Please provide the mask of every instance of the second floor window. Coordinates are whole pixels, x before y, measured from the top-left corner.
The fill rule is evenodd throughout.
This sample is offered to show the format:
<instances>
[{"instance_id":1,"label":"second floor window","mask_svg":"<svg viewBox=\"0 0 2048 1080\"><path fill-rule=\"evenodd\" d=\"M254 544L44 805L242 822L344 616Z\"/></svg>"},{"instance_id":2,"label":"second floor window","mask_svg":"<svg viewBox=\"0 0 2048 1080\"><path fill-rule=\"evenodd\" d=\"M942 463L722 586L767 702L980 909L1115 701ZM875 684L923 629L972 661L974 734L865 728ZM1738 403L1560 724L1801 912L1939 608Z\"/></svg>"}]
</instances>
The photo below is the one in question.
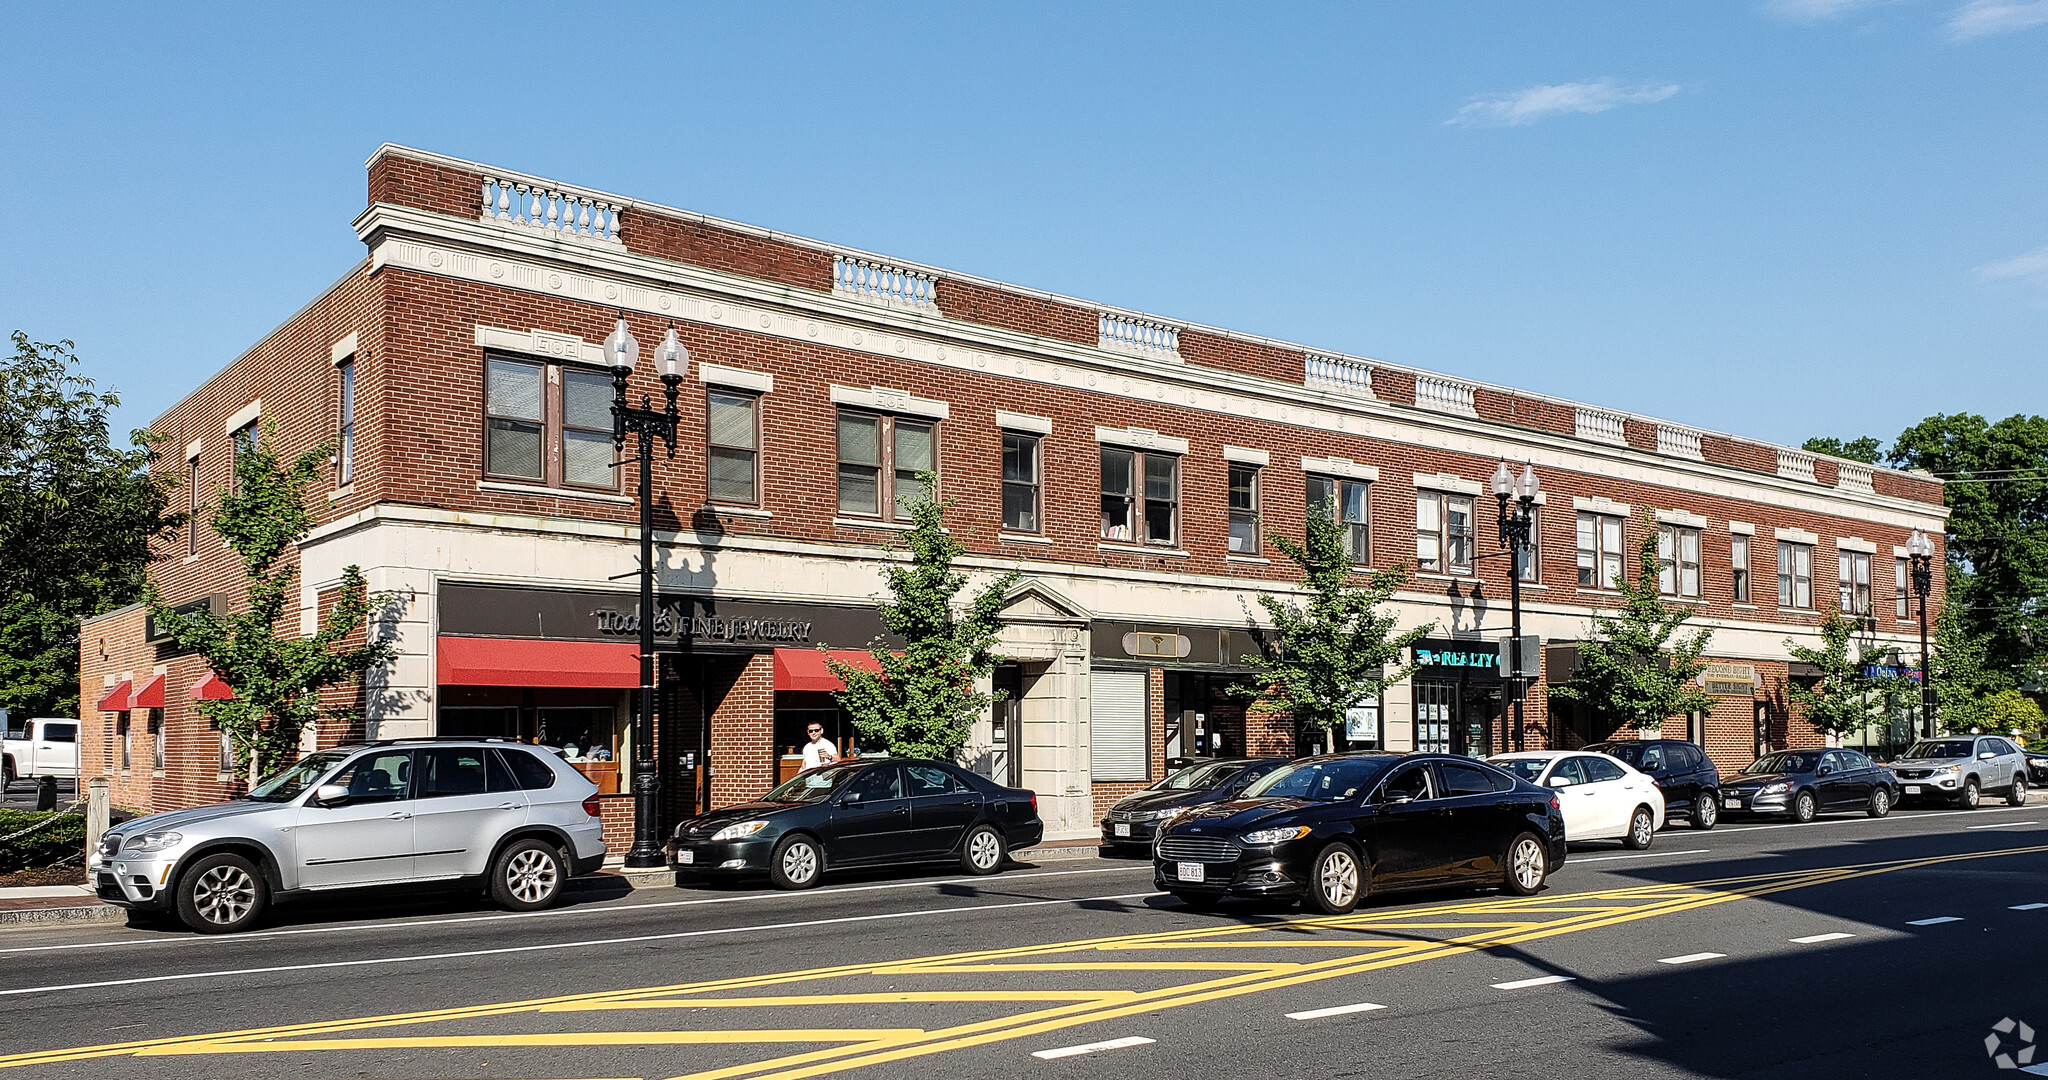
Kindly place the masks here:
<instances>
[{"instance_id":1,"label":"second floor window","mask_svg":"<svg viewBox=\"0 0 2048 1080\"><path fill-rule=\"evenodd\" d=\"M1732 534L1731 541L1732 592L1734 602L1746 604L1750 602L1749 536L1742 534Z\"/></svg>"},{"instance_id":2,"label":"second floor window","mask_svg":"<svg viewBox=\"0 0 2048 1080\"><path fill-rule=\"evenodd\" d=\"M188 541L188 555L197 555L199 530L200 490L200 471L197 459L188 460L188 521L187 525Z\"/></svg>"},{"instance_id":3,"label":"second floor window","mask_svg":"<svg viewBox=\"0 0 2048 1080\"><path fill-rule=\"evenodd\" d=\"M258 448L260 441L260 421L253 420L233 433L231 437L231 464L229 480L230 490L239 492L239 463L244 456L251 454Z\"/></svg>"},{"instance_id":4,"label":"second floor window","mask_svg":"<svg viewBox=\"0 0 2048 1080\"><path fill-rule=\"evenodd\" d=\"M339 409L337 435L336 486L345 486L353 481L353 432L355 405L355 362L352 357L338 365L339 387Z\"/></svg>"},{"instance_id":5,"label":"second floor window","mask_svg":"<svg viewBox=\"0 0 2048 1080\"><path fill-rule=\"evenodd\" d=\"M1514 557L1514 571L1519 579L1526 582L1537 582L1540 577L1540 566L1541 508L1531 506L1530 512L1529 542L1527 546L1517 548Z\"/></svg>"},{"instance_id":6,"label":"second floor window","mask_svg":"<svg viewBox=\"0 0 2048 1080\"><path fill-rule=\"evenodd\" d=\"M1106 447L1101 450L1101 540L1169 545L1176 543L1178 498L1178 458L1167 454L1143 453Z\"/></svg>"},{"instance_id":7,"label":"second floor window","mask_svg":"<svg viewBox=\"0 0 2048 1080\"><path fill-rule=\"evenodd\" d=\"M1369 483L1361 480L1346 480L1312 475L1307 478L1306 502L1310 512L1317 512L1327 504L1336 521L1345 528L1345 543L1351 562L1356 565L1367 565L1370 561Z\"/></svg>"},{"instance_id":8,"label":"second floor window","mask_svg":"<svg viewBox=\"0 0 2048 1080\"><path fill-rule=\"evenodd\" d=\"M1871 578L1871 555L1864 552L1840 551L1838 555L1839 581L1839 610L1844 614L1864 615L1871 613L1872 601Z\"/></svg>"},{"instance_id":9,"label":"second floor window","mask_svg":"<svg viewBox=\"0 0 2048 1080\"><path fill-rule=\"evenodd\" d=\"M1580 588L1601 589L1617 589L1623 576L1623 519L1619 516L1579 512L1576 525L1578 581Z\"/></svg>"},{"instance_id":10,"label":"second floor window","mask_svg":"<svg viewBox=\"0 0 2048 1080\"><path fill-rule=\"evenodd\" d=\"M1473 540L1473 499L1469 496L1419 490L1417 494L1417 570L1441 573L1470 574L1472 570Z\"/></svg>"},{"instance_id":11,"label":"second floor window","mask_svg":"<svg viewBox=\"0 0 2048 1080\"><path fill-rule=\"evenodd\" d=\"M562 374L562 399L561 440L562 482L572 486L616 488L616 475L612 465L614 450L612 439L612 384L609 375L598 371L564 368Z\"/></svg>"},{"instance_id":12,"label":"second floor window","mask_svg":"<svg viewBox=\"0 0 2048 1080\"><path fill-rule=\"evenodd\" d=\"M617 488L617 472L612 466L613 456L611 407L612 387L609 375L594 369L493 356L486 359L484 472L490 477L609 490Z\"/></svg>"},{"instance_id":13,"label":"second floor window","mask_svg":"<svg viewBox=\"0 0 2048 1080\"><path fill-rule=\"evenodd\" d=\"M1903 620L1909 616L1909 571L1908 558L1895 558L1895 617Z\"/></svg>"},{"instance_id":14,"label":"second floor window","mask_svg":"<svg viewBox=\"0 0 2048 1080\"><path fill-rule=\"evenodd\" d=\"M1813 607L1812 584L1812 545L1782 541L1778 545L1778 602L1780 607L1810 611Z\"/></svg>"},{"instance_id":15,"label":"second floor window","mask_svg":"<svg viewBox=\"0 0 2048 1080\"><path fill-rule=\"evenodd\" d=\"M714 502L754 505L759 503L758 468L759 444L758 415L759 399L756 395L710 387L707 393L707 497Z\"/></svg>"},{"instance_id":16,"label":"second floor window","mask_svg":"<svg viewBox=\"0 0 2048 1080\"><path fill-rule=\"evenodd\" d=\"M1002 498L1003 526L1006 530L1022 533L1037 533L1041 531L1040 440L1035 434L1005 431L1002 435Z\"/></svg>"},{"instance_id":17,"label":"second floor window","mask_svg":"<svg viewBox=\"0 0 2048 1080\"><path fill-rule=\"evenodd\" d=\"M1260 548L1260 533L1258 499L1259 493L1259 470L1257 466L1246 464L1231 464L1228 468L1227 496L1229 520L1228 551L1233 554L1256 555Z\"/></svg>"},{"instance_id":18,"label":"second floor window","mask_svg":"<svg viewBox=\"0 0 2048 1080\"><path fill-rule=\"evenodd\" d=\"M544 364L493 358L486 363L486 398L485 472L490 475L544 481L542 446L546 414L544 406Z\"/></svg>"},{"instance_id":19,"label":"second floor window","mask_svg":"<svg viewBox=\"0 0 2048 1080\"><path fill-rule=\"evenodd\" d=\"M1663 524L1659 529L1659 590L1663 595L1692 598L1700 597L1700 533L1698 529Z\"/></svg>"},{"instance_id":20,"label":"second floor window","mask_svg":"<svg viewBox=\"0 0 2048 1080\"><path fill-rule=\"evenodd\" d=\"M842 409L838 415L838 509L841 514L907 521L912 516L907 506L925 496L921 474L936 470L935 425L931 422Z\"/></svg>"}]
</instances>

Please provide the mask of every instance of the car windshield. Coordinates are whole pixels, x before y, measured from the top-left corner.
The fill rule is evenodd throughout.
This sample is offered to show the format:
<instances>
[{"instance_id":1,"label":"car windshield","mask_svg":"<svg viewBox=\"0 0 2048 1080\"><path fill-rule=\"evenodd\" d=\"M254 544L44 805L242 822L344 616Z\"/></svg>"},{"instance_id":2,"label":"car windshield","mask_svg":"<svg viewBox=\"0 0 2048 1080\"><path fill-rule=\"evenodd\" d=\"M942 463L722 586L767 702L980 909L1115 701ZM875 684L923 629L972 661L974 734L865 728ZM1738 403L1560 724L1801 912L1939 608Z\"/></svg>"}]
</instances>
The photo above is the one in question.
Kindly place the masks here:
<instances>
[{"instance_id":1,"label":"car windshield","mask_svg":"<svg viewBox=\"0 0 2048 1080\"><path fill-rule=\"evenodd\" d=\"M1751 774L1792 773L1812 772L1817 767L1819 752L1809 752L1787 751L1767 755L1750 764L1744 771Z\"/></svg>"},{"instance_id":2,"label":"car windshield","mask_svg":"<svg viewBox=\"0 0 2048 1080\"><path fill-rule=\"evenodd\" d=\"M1288 798L1324 802L1330 802L1359 797L1388 766L1390 760L1353 758L1304 761L1279 768L1251 785L1244 794L1248 798Z\"/></svg>"},{"instance_id":3,"label":"car windshield","mask_svg":"<svg viewBox=\"0 0 2048 1080\"><path fill-rule=\"evenodd\" d=\"M325 751L308 756L265 781L249 793L247 798L258 801L282 802L291 800L310 788L349 757L351 751Z\"/></svg>"},{"instance_id":4,"label":"car windshield","mask_svg":"<svg viewBox=\"0 0 2048 1080\"><path fill-rule=\"evenodd\" d=\"M840 766L830 766L805 772L780 785L762 798L764 802L807 804L823 802L842 787L862 769L858 763Z\"/></svg>"},{"instance_id":5,"label":"car windshield","mask_svg":"<svg viewBox=\"0 0 2048 1080\"><path fill-rule=\"evenodd\" d=\"M1514 759L1490 759L1488 763L1505 770L1525 781L1535 783L1552 759L1540 758L1516 758Z\"/></svg>"},{"instance_id":6,"label":"car windshield","mask_svg":"<svg viewBox=\"0 0 2048 1080\"><path fill-rule=\"evenodd\" d=\"M1622 761L1632 766L1640 767L1642 758L1643 748L1640 744L1616 743L1604 744L1587 748Z\"/></svg>"},{"instance_id":7,"label":"car windshield","mask_svg":"<svg viewBox=\"0 0 2048 1080\"><path fill-rule=\"evenodd\" d=\"M1972 757L1973 752L1973 743L1966 740L1928 740L1916 744L1903 756L1910 759L1960 759Z\"/></svg>"},{"instance_id":8,"label":"car windshield","mask_svg":"<svg viewBox=\"0 0 2048 1080\"><path fill-rule=\"evenodd\" d=\"M1210 762L1189 767L1169 776L1157 784L1156 788L1162 790L1205 790L1216 786L1241 770L1244 765L1234 762Z\"/></svg>"}]
</instances>

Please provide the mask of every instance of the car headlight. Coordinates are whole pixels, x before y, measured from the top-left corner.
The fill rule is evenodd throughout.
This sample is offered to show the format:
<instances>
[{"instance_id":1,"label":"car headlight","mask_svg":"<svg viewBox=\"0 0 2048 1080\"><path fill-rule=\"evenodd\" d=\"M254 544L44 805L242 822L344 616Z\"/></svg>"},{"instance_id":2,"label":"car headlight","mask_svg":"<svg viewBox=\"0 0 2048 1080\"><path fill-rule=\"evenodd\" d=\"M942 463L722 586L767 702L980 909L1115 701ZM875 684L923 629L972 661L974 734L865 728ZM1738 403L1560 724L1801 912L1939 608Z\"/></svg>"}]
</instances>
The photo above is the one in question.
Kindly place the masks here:
<instances>
[{"instance_id":1,"label":"car headlight","mask_svg":"<svg viewBox=\"0 0 2048 1080\"><path fill-rule=\"evenodd\" d=\"M168 832L152 832L130 837L122 847L123 852L140 854L161 852L175 847L184 840L181 834L174 831Z\"/></svg>"},{"instance_id":2,"label":"car headlight","mask_svg":"<svg viewBox=\"0 0 2048 1080\"><path fill-rule=\"evenodd\" d=\"M1764 785L1757 790L1759 795L1777 794L1789 791L1793 786L1791 782L1778 782Z\"/></svg>"},{"instance_id":3,"label":"car headlight","mask_svg":"<svg viewBox=\"0 0 2048 1080\"><path fill-rule=\"evenodd\" d=\"M1259 846L1272 845L1299 838L1308 834L1312 830L1306 826L1289 827L1259 830L1240 835L1241 841L1248 845Z\"/></svg>"},{"instance_id":4,"label":"car headlight","mask_svg":"<svg viewBox=\"0 0 2048 1080\"><path fill-rule=\"evenodd\" d=\"M713 842L736 840L745 838L756 834L769 826L769 821L757 819L736 823L719 830L711 838Z\"/></svg>"},{"instance_id":5,"label":"car headlight","mask_svg":"<svg viewBox=\"0 0 2048 1080\"><path fill-rule=\"evenodd\" d=\"M1181 813L1181 807L1156 810L1136 812L1131 815L1134 821L1162 821Z\"/></svg>"},{"instance_id":6,"label":"car headlight","mask_svg":"<svg viewBox=\"0 0 2048 1080\"><path fill-rule=\"evenodd\" d=\"M1961 767L1958 763L1939 767L1934 772L1956 773L1960 772Z\"/></svg>"}]
</instances>

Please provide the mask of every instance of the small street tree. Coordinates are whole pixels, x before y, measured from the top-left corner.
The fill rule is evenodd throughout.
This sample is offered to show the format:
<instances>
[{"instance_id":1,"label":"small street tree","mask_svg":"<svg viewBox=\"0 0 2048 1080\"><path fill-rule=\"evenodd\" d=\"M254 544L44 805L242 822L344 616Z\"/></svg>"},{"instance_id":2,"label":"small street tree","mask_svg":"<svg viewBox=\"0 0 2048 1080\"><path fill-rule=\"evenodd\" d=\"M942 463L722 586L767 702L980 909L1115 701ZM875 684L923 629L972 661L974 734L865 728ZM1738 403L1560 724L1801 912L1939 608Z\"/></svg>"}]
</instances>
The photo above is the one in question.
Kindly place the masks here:
<instances>
[{"instance_id":1,"label":"small street tree","mask_svg":"<svg viewBox=\"0 0 2048 1080\"><path fill-rule=\"evenodd\" d=\"M1990 667L1987 657L1991 638L1978 632L1965 618L1962 607L1951 595L1937 618L1928 675L1936 697L1935 720L1939 729L1951 732L1967 732L1973 728L1989 729L1992 722L1991 700L2011 686L2010 675Z\"/></svg>"},{"instance_id":2,"label":"small street tree","mask_svg":"<svg viewBox=\"0 0 2048 1080\"><path fill-rule=\"evenodd\" d=\"M1678 634L1692 612L1665 604L1659 588L1660 565L1658 523L1647 514L1642 521L1644 535L1638 546L1638 571L1633 583L1624 577L1614 583L1622 600L1616 616L1594 615L1591 637L1578 646L1578 666L1569 682L1548 688L1551 699L1577 702L1589 709L1596 719L1640 729L1658 726L1673 716L1712 709L1715 700L1693 681L1706 666L1703 657L1713 631L1705 627L1685 637Z\"/></svg>"},{"instance_id":3,"label":"small street tree","mask_svg":"<svg viewBox=\"0 0 2048 1080\"><path fill-rule=\"evenodd\" d=\"M310 531L315 520L306 506L306 490L322 473L334 448L326 443L305 451L285 468L271 447L275 427L265 426L261 439L237 448L234 489L221 489L211 527L242 560L246 590L246 609L222 616L205 611L183 616L164 603L152 584L148 598L153 616L180 648L197 652L234 692L233 699L199 701L197 708L227 735L238 765L254 782L297 759L304 729L322 717L352 717L352 709L321 710L320 691L387 663L395 652L392 642L370 633L361 644L343 644L352 634L365 629L368 615L395 601L390 595L369 595L358 566L344 569L335 601L312 636L297 635L295 604L298 568L285 557Z\"/></svg>"},{"instance_id":4,"label":"small street tree","mask_svg":"<svg viewBox=\"0 0 2048 1080\"><path fill-rule=\"evenodd\" d=\"M1274 532L1269 542L1300 569L1306 603L1263 594L1257 598L1273 627L1260 641L1261 651L1241 658L1256 671L1256 686L1233 686L1232 693L1249 701L1249 712L1290 713L1303 734L1320 737L1327 750L1335 751L1335 730L1345 723L1349 711L1410 675L1415 668L1396 664L1403 651L1434 629L1434 621L1397 633L1397 618L1381 608L1407 580L1406 563L1361 576L1351 559L1344 526L1338 522L1330 501L1310 509L1303 543Z\"/></svg>"},{"instance_id":5,"label":"small street tree","mask_svg":"<svg viewBox=\"0 0 2048 1080\"><path fill-rule=\"evenodd\" d=\"M912 558L908 565L891 565L883 571L890 600L877 598L877 611L885 628L905 641L901 652L892 651L878 640L869 649L878 670L873 672L829 658L828 667L845 685L835 696L851 717L864 745L885 749L894 755L953 761L967 742L973 722L989 706L992 696L976 691L976 682L992 672L1001 607L1017 576L1005 573L974 594L956 612L955 599L967 585L967 575L953 567L963 547L944 529L944 514L954 501L936 498L938 476L927 472L920 477L920 495L899 500L912 514L912 526L901 537Z\"/></svg>"},{"instance_id":6,"label":"small street tree","mask_svg":"<svg viewBox=\"0 0 2048 1080\"><path fill-rule=\"evenodd\" d=\"M1789 683L1788 695L1817 730L1840 737L1890 725L1887 696L1901 694L1918 695L1917 684L1911 678L1867 675L1867 669L1877 662L1875 643L1856 640L1859 620L1843 615L1837 607L1829 609L1818 628L1823 641L1820 648L1801 646L1789 638L1784 642L1791 658L1813 666L1820 675L1813 681L1794 680Z\"/></svg>"}]
</instances>

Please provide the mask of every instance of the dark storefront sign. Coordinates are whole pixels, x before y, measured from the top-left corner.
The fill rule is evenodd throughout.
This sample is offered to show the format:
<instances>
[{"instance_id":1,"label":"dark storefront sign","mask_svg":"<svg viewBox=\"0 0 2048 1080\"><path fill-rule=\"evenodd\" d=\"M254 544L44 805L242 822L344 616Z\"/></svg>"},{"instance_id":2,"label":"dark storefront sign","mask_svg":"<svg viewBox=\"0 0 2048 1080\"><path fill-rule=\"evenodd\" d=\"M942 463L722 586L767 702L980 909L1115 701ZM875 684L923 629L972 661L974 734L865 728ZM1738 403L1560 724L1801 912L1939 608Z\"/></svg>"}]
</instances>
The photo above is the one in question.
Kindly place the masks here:
<instances>
[{"instance_id":1,"label":"dark storefront sign","mask_svg":"<svg viewBox=\"0 0 2048 1080\"><path fill-rule=\"evenodd\" d=\"M1444 678L1499 681L1499 642L1473 639L1449 639L1423 638L1414 643L1413 652L1417 678Z\"/></svg>"},{"instance_id":2,"label":"dark storefront sign","mask_svg":"<svg viewBox=\"0 0 2048 1080\"><path fill-rule=\"evenodd\" d=\"M1098 621L1091 624L1091 655L1095 660L1141 662L1166 667L1244 668L1241 657L1259 652L1258 642L1250 632L1240 629L1178 625L1174 624Z\"/></svg>"},{"instance_id":3,"label":"dark storefront sign","mask_svg":"<svg viewBox=\"0 0 2048 1080\"><path fill-rule=\"evenodd\" d=\"M878 636L891 641L872 606L795 604L668 595L657 596L654 629L657 646L688 651L704 650L757 652L776 648L865 647ZM635 593L621 591L540 589L505 586L444 584L439 591L439 632L444 635L571 641L637 641L640 617Z\"/></svg>"}]
</instances>

